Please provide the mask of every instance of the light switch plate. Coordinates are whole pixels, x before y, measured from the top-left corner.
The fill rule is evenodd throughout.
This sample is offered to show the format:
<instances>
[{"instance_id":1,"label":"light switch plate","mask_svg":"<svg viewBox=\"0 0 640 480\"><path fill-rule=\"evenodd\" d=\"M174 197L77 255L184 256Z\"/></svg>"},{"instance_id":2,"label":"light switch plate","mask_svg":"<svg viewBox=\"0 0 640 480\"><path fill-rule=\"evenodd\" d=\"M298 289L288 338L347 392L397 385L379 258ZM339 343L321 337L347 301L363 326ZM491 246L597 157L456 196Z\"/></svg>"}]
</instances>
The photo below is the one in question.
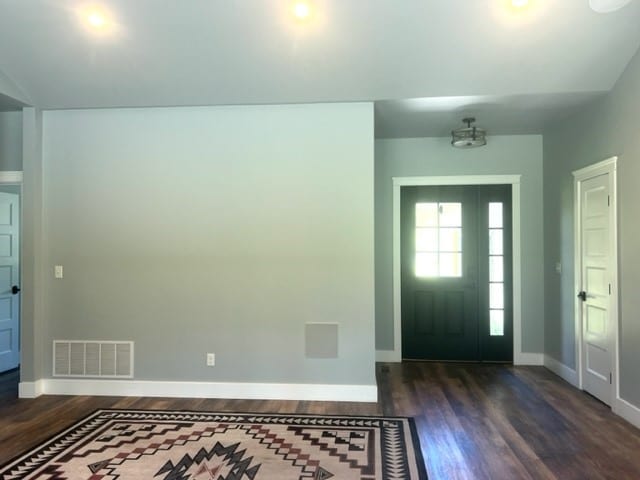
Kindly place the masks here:
<instances>
[{"instance_id":1,"label":"light switch plate","mask_svg":"<svg viewBox=\"0 0 640 480\"><path fill-rule=\"evenodd\" d=\"M59 265L56 265L54 269L54 272L55 278L60 279L64 278L63 277L63 266Z\"/></svg>"}]
</instances>

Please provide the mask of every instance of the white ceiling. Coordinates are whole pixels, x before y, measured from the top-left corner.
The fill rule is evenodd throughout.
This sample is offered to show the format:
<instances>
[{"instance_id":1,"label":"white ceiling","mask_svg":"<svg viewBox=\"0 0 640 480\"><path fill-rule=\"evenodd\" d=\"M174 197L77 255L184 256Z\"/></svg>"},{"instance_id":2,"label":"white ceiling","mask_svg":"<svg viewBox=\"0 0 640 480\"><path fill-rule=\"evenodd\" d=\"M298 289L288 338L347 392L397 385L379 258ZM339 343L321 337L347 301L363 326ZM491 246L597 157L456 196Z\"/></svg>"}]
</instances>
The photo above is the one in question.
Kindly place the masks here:
<instances>
[{"instance_id":1,"label":"white ceiling","mask_svg":"<svg viewBox=\"0 0 640 480\"><path fill-rule=\"evenodd\" d=\"M514 13L506 0L313 0L315 17L306 23L295 22L290 13L292 0L101 0L101 4L112 13L116 27L111 35L90 35L78 20L77 9L88 2L72 0L0 0L0 92L44 109L137 106L247 104L352 101L376 101L378 136L412 136L446 132L460 124L462 110L477 114L479 125L497 133L532 133L542 123L572 107L611 89L640 44L640 0L635 0L616 13L598 14L590 10L588 0L533 0L525 12Z\"/></svg>"}]
</instances>

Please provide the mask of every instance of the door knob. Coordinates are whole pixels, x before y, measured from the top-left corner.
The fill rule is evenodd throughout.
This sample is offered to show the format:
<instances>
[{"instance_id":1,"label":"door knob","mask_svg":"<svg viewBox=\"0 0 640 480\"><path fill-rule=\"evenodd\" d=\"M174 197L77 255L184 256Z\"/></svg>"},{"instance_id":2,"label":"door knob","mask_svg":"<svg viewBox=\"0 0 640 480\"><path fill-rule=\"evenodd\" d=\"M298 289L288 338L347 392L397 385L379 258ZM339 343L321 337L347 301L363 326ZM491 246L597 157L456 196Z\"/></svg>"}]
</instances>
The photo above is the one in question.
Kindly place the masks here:
<instances>
[{"instance_id":1,"label":"door knob","mask_svg":"<svg viewBox=\"0 0 640 480\"><path fill-rule=\"evenodd\" d=\"M587 297L587 295L585 291L580 291L577 296L579 298L583 301L586 301Z\"/></svg>"},{"instance_id":2,"label":"door knob","mask_svg":"<svg viewBox=\"0 0 640 480\"><path fill-rule=\"evenodd\" d=\"M18 294L16 293L20 292L20 288L18 286L14 285L13 287L12 285L11 291L13 295Z\"/></svg>"}]
</instances>

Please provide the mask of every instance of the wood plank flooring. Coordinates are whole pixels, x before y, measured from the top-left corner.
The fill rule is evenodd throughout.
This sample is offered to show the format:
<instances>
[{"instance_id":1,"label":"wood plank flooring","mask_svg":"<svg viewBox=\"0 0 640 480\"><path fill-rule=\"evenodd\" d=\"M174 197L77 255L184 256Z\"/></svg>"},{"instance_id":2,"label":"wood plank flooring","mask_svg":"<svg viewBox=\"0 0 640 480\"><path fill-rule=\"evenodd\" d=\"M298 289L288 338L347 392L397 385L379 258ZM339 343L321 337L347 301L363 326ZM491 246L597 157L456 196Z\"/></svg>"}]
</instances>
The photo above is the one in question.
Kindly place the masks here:
<instances>
[{"instance_id":1,"label":"wood plank flooring","mask_svg":"<svg viewBox=\"0 0 640 480\"><path fill-rule=\"evenodd\" d=\"M499 365L449 364L412 362L400 364L377 364L379 403L359 403L146 398L43 396L33 400L17 399L17 371L0 375L0 465L98 408L184 409L214 411L379 415L411 416L415 418L430 479L558 479L562 480L581 479L640 479L640 431L612 413L604 404L572 387L542 367L516 367Z\"/></svg>"}]
</instances>

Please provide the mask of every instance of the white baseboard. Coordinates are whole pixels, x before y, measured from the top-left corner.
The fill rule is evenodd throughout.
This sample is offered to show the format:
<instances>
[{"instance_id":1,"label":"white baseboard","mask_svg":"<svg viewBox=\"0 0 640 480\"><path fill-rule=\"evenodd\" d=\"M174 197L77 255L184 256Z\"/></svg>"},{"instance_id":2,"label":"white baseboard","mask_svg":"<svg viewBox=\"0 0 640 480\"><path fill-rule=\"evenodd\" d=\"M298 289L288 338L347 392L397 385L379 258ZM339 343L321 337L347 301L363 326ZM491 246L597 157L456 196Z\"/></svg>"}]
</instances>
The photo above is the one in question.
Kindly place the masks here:
<instances>
[{"instance_id":1,"label":"white baseboard","mask_svg":"<svg viewBox=\"0 0 640 480\"><path fill-rule=\"evenodd\" d=\"M39 390L25 388L20 391L21 398L32 398L38 394L69 395L166 397L191 398L257 399L263 400L339 401L358 402L377 402L377 385L296 384L252 383L196 382L145 381L78 379L40 379L41 385Z\"/></svg>"},{"instance_id":2,"label":"white baseboard","mask_svg":"<svg viewBox=\"0 0 640 480\"><path fill-rule=\"evenodd\" d=\"M376 362L393 363L399 363L402 361L400 353L393 350L376 350Z\"/></svg>"},{"instance_id":3,"label":"white baseboard","mask_svg":"<svg viewBox=\"0 0 640 480\"><path fill-rule=\"evenodd\" d=\"M576 371L552 357L546 354L544 356L544 366L551 371L572 385L578 388L578 375Z\"/></svg>"},{"instance_id":4,"label":"white baseboard","mask_svg":"<svg viewBox=\"0 0 640 480\"><path fill-rule=\"evenodd\" d=\"M540 353L529 353L522 352L514 354L514 365L519 365L540 366L544 365L544 354Z\"/></svg>"},{"instance_id":5,"label":"white baseboard","mask_svg":"<svg viewBox=\"0 0 640 480\"><path fill-rule=\"evenodd\" d=\"M20 382L18 386L18 394L19 398L35 398L43 394L44 384L42 379L34 382Z\"/></svg>"},{"instance_id":6,"label":"white baseboard","mask_svg":"<svg viewBox=\"0 0 640 480\"><path fill-rule=\"evenodd\" d=\"M640 408L639 408L627 401L619 397L618 397L614 403L612 408L614 413L615 413L636 427L640 429Z\"/></svg>"}]
</instances>

